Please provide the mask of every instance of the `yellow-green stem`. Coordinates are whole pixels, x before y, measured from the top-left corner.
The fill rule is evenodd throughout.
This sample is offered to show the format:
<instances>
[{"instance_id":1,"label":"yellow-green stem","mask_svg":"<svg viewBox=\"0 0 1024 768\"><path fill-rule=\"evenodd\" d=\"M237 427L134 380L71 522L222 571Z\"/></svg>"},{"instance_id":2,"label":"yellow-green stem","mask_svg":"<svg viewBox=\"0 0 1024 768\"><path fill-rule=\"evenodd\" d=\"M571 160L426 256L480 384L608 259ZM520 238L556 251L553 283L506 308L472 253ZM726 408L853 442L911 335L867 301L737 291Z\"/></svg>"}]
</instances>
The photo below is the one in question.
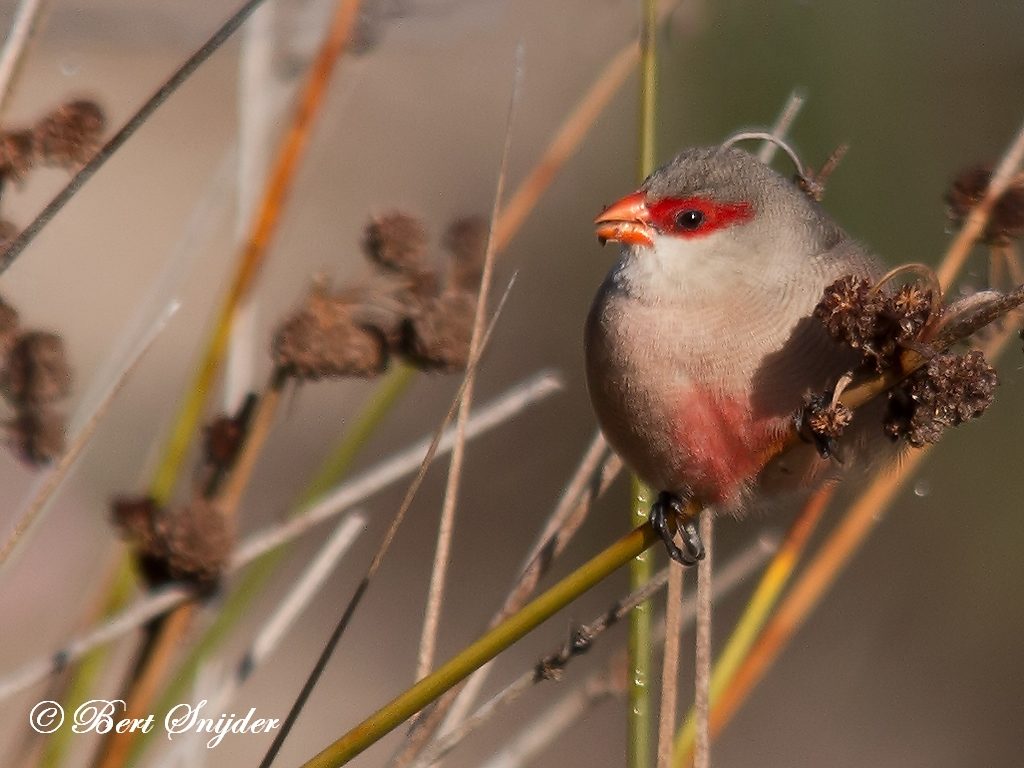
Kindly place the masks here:
<instances>
[{"instance_id":1,"label":"yellow-green stem","mask_svg":"<svg viewBox=\"0 0 1024 768\"><path fill-rule=\"evenodd\" d=\"M629 673L627 679L627 768L651 768L653 753L653 726L652 699L650 685L652 665L652 604L647 600L630 613L628 639ZM656 52L657 0L641 0L639 124L638 129L638 177L642 180L653 170L655 154L656 97ZM631 480L630 520L632 525L642 524L649 515L651 491L636 476ZM651 577L653 569L652 555L644 550L630 564L630 591L640 589Z\"/></svg>"},{"instance_id":2,"label":"yellow-green stem","mask_svg":"<svg viewBox=\"0 0 1024 768\"><path fill-rule=\"evenodd\" d=\"M334 768L345 764L469 675L589 589L652 545L659 538L648 523L636 528L531 602L517 613L488 632L462 652L373 714L305 764L302 768Z\"/></svg>"}]
</instances>

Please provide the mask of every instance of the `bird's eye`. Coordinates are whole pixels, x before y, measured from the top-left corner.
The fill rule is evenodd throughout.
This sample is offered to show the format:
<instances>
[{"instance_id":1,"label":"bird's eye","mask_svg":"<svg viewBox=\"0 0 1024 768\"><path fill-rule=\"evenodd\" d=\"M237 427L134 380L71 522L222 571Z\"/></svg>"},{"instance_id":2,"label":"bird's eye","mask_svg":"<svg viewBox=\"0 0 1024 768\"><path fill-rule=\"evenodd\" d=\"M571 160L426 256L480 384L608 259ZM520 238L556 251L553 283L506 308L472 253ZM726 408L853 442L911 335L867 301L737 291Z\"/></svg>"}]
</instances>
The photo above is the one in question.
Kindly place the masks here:
<instances>
[{"instance_id":1,"label":"bird's eye","mask_svg":"<svg viewBox=\"0 0 1024 768\"><path fill-rule=\"evenodd\" d=\"M702 211L694 209L686 209L679 212L675 218L675 223L679 229L687 231L695 231L704 223L705 216Z\"/></svg>"}]
</instances>

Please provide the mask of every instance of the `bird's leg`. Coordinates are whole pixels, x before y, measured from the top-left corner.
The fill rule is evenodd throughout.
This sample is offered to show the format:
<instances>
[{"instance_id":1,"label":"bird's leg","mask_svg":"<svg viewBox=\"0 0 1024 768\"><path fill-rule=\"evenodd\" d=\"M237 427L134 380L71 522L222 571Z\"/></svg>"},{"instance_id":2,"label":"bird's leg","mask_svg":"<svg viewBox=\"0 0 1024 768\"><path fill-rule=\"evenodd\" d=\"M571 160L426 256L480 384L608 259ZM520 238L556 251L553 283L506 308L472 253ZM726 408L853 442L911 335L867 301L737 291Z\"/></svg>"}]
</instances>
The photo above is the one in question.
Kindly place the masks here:
<instances>
[{"instance_id":1,"label":"bird's leg","mask_svg":"<svg viewBox=\"0 0 1024 768\"><path fill-rule=\"evenodd\" d=\"M685 501L673 493L661 491L651 509L649 521L664 543L670 557L685 566L693 566L704 557L704 547L694 520L692 519L683 520ZM675 543L675 536L677 529L681 534L682 548Z\"/></svg>"}]
</instances>

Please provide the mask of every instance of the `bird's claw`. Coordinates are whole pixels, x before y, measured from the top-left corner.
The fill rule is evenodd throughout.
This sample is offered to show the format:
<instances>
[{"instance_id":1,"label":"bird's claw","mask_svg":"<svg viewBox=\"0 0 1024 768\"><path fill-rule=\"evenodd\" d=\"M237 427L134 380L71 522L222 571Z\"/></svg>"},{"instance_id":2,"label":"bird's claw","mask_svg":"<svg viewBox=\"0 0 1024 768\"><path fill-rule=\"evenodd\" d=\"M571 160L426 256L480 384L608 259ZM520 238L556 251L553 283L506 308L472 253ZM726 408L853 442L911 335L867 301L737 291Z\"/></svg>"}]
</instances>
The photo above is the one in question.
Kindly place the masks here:
<instances>
[{"instance_id":1,"label":"bird's claw","mask_svg":"<svg viewBox=\"0 0 1024 768\"><path fill-rule=\"evenodd\" d=\"M666 547L670 558L685 566L693 566L704 558L705 550L694 520L690 519L681 522L684 510L683 501L676 495L666 492L661 492L651 509L649 520L653 528L659 535ZM678 528L681 535L683 548L676 544L675 537Z\"/></svg>"}]
</instances>

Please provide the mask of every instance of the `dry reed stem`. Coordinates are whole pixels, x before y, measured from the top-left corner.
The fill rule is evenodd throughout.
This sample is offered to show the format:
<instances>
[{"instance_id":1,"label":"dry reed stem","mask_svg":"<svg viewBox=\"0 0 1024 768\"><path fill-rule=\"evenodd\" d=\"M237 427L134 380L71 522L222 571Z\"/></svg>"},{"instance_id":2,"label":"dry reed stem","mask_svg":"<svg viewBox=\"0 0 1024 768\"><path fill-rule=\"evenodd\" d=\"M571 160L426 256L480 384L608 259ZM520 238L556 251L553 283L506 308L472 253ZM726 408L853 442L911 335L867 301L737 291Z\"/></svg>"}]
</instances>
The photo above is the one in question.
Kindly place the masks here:
<instances>
[{"instance_id":1,"label":"dry reed stem","mask_svg":"<svg viewBox=\"0 0 1024 768\"><path fill-rule=\"evenodd\" d=\"M697 598L695 664L695 692L694 705L696 728L693 768L710 768L710 696L712 645L712 583L713 545L713 516L706 510L700 519L700 535L705 547L705 557L697 567Z\"/></svg>"},{"instance_id":2,"label":"dry reed stem","mask_svg":"<svg viewBox=\"0 0 1024 768\"><path fill-rule=\"evenodd\" d=\"M420 643L415 678L420 680L430 672L434 661L447 572L450 560L456 508L465 453L465 428L470 415L475 382L475 366L466 372L463 391L456 420L456 441L452 451L446 485ZM490 217L481 277L468 353L470 359L478 358L480 346L485 332L487 306L492 283L497 250L495 232L503 202L511 147L512 129L521 90L523 71L522 57L524 52L521 47L517 51L503 145Z\"/></svg>"},{"instance_id":3,"label":"dry reed stem","mask_svg":"<svg viewBox=\"0 0 1024 768\"><path fill-rule=\"evenodd\" d=\"M194 603L188 603L160 622L160 631L150 636L152 642L145 647L141 658L143 666L134 674L124 699L126 703L123 718L127 719L144 718L148 714L151 704L164 684L182 637L186 634L197 609ZM126 764L135 736L133 732L118 734L112 731L103 741L94 768L118 768Z\"/></svg>"},{"instance_id":4,"label":"dry reed stem","mask_svg":"<svg viewBox=\"0 0 1024 768\"><path fill-rule=\"evenodd\" d=\"M669 568L669 575L665 614L665 641L662 670L657 749L657 768L671 768L674 736L676 727L678 694L678 676L681 640L683 584L685 571L681 564L670 559Z\"/></svg>"},{"instance_id":5,"label":"dry reed stem","mask_svg":"<svg viewBox=\"0 0 1024 768\"><path fill-rule=\"evenodd\" d=\"M805 100L803 93L798 90L794 90L790 94L782 110L778 116L770 131L771 135L783 140L798 115L804 104ZM771 141L765 141L762 146L757 156L759 161L766 165L771 163L778 149L778 145Z\"/></svg>"},{"instance_id":6,"label":"dry reed stem","mask_svg":"<svg viewBox=\"0 0 1024 768\"><path fill-rule=\"evenodd\" d=\"M46 0L21 0L16 11L11 27L0 54L0 114L2 114L9 100L24 57L36 28L40 15L46 4Z\"/></svg>"},{"instance_id":7,"label":"dry reed stem","mask_svg":"<svg viewBox=\"0 0 1024 768\"><path fill-rule=\"evenodd\" d=\"M202 409L219 368L230 337L230 329L238 306L248 294L265 259L271 239L276 232L291 186L308 143L313 122L323 104L335 63L345 48L358 16L360 0L339 0L330 28L311 68L297 103L291 123L279 146L277 156L271 169L253 228L239 256L235 275L223 301L201 361L164 449L164 455L153 482L152 494L159 504L167 503L202 413Z\"/></svg>"}]
</instances>

